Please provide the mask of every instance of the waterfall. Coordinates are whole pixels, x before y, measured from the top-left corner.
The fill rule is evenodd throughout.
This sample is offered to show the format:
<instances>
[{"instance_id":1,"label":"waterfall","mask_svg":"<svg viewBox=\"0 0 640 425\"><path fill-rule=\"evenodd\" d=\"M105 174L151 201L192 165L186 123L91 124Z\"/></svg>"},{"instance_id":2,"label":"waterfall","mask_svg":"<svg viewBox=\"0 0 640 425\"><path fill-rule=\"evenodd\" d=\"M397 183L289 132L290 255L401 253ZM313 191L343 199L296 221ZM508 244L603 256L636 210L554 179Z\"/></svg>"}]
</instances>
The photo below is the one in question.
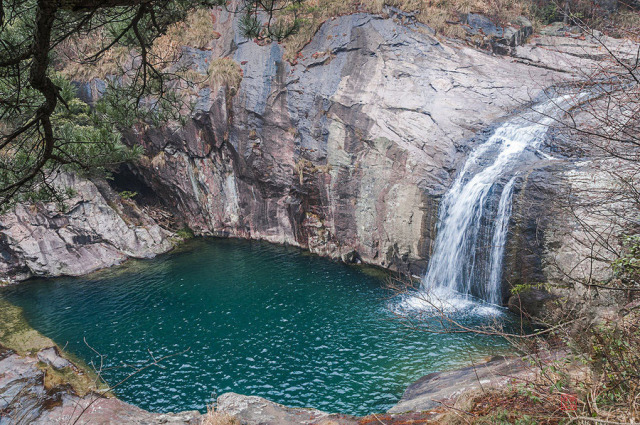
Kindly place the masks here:
<instances>
[{"instance_id":1,"label":"waterfall","mask_svg":"<svg viewBox=\"0 0 640 425\"><path fill-rule=\"evenodd\" d=\"M517 170L531 155L526 152L534 152L543 141L550 125L570 104L570 98L565 96L536 105L533 110L514 117L503 124L484 142L472 151L450 189L441 201L435 246L421 288L442 301L472 296L493 304L499 304L502 299L502 267L510 217L513 191Z\"/></svg>"},{"instance_id":2,"label":"waterfall","mask_svg":"<svg viewBox=\"0 0 640 425\"><path fill-rule=\"evenodd\" d=\"M497 219L495 222L492 241L491 254L489 262L490 266L490 272L485 299L492 304L499 304L501 301L501 288L502 266L508 230L508 226L511 215L513 189L516 178L514 175L505 186L501 195L497 213Z\"/></svg>"}]
</instances>

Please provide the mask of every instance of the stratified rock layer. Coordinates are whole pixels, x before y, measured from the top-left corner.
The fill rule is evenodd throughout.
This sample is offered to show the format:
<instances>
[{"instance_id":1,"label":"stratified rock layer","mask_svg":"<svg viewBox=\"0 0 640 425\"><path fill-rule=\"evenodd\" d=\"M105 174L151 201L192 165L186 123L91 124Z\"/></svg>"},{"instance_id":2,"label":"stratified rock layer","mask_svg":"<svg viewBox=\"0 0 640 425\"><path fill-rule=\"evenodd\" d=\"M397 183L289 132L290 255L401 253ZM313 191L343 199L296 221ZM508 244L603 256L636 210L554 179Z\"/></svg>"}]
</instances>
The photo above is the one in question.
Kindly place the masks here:
<instances>
[{"instance_id":1,"label":"stratified rock layer","mask_svg":"<svg viewBox=\"0 0 640 425\"><path fill-rule=\"evenodd\" d=\"M0 216L0 279L10 280L20 280L35 276L81 275L120 263L129 257L148 258L169 250L173 245L169 238L171 234L161 228L133 204L125 204L104 184L101 190L93 183L70 174L62 174L56 177L55 184L73 189L75 193L70 199L65 201L65 211L56 203L25 205L19 205L9 213Z\"/></svg>"},{"instance_id":2,"label":"stratified rock layer","mask_svg":"<svg viewBox=\"0 0 640 425\"><path fill-rule=\"evenodd\" d=\"M195 116L183 129L168 128L127 135L130 143L144 145L147 157L128 171L162 197L165 204L196 233L259 239L300 246L316 253L351 262L360 261L415 274L424 273L434 236L439 201L464 157L463 152L474 146L473 135L524 103L557 74L553 71L524 65L455 44L442 44L425 25L401 25L394 19L362 14L345 16L326 22L301 53L295 66L282 60L282 48L274 43L263 47L236 34L232 15L219 13L216 30L223 36L215 42L215 54L232 56L243 68L244 78L238 90L227 87L200 90ZM187 49L193 69L206 69L206 56Z\"/></svg>"}]
</instances>

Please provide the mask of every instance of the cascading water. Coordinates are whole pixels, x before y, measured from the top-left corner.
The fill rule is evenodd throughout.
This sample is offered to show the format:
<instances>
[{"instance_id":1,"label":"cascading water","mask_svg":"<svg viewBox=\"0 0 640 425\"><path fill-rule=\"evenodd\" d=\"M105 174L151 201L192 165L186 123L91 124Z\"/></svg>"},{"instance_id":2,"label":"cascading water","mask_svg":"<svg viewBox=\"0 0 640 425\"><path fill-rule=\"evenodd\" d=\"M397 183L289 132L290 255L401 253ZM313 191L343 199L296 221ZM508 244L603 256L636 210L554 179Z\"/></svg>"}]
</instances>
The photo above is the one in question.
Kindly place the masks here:
<instances>
[{"instance_id":1,"label":"cascading water","mask_svg":"<svg viewBox=\"0 0 640 425\"><path fill-rule=\"evenodd\" d=\"M509 220L511 216L513 187L516 179L515 175L504 187L501 195L497 213L497 219L494 226L494 230L492 240L491 255L489 260L490 270L486 293L487 297L486 300L492 304L496 304L500 303L501 285L501 275L504 252L508 230Z\"/></svg>"},{"instance_id":2,"label":"cascading water","mask_svg":"<svg viewBox=\"0 0 640 425\"><path fill-rule=\"evenodd\" d=\"M434 249L422 287L431 297L444 302L472 296L493 304L500 304L502 297L501 283L503 258L511 211L512 198L517 169L524 162L526 151L535 151L542 142L550 125L569 105L570 98L565 96L539 104L531 111L515 117L502 125L482 144L472 151L458 176L442 200ZM494 200L500 198L496 208Z\"/></svg>"}]
</instances>

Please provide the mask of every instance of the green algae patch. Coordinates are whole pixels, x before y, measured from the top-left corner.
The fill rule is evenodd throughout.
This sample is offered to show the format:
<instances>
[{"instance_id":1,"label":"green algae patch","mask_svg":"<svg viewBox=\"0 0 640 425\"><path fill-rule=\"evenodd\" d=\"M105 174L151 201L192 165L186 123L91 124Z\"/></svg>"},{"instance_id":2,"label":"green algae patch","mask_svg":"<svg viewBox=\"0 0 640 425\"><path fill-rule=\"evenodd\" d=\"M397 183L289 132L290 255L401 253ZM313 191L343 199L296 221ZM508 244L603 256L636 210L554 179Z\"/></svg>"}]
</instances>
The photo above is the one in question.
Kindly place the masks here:
<instances>
[{"instance_id":1,"label":"green algae patch","mask_svg":"<svg viewBox=\"0 0 640 425\"><path fill-rule=\"evenodd\" d=\"M0 297L0 347L15 351L17 355L35 357L40 350L52 347L58 348L54 341L32 328L24 317L22 309L6 300ZM76 394L82 397L92 392L100 391L102 394L108 390L108 386L103 382L95 371L78 358L58 349L60 356L71 362L72 366L57 369L42 361L38 362L37 367L45 373L44 384L47 389L65 386L70 386Z\"/></svg>"},{"instance_id":2,"label":"green algae patch","mask_svg":"<svg viewBox=\"0 0 640 425\"><path fill-rule=\"evenodd\" d=\"M55 346L53 341L31 327L25 319L21 308L14 305L0 297L0 345L10 349L21 355L32 355L44 348Z\"/></svg>"}]
</instances>

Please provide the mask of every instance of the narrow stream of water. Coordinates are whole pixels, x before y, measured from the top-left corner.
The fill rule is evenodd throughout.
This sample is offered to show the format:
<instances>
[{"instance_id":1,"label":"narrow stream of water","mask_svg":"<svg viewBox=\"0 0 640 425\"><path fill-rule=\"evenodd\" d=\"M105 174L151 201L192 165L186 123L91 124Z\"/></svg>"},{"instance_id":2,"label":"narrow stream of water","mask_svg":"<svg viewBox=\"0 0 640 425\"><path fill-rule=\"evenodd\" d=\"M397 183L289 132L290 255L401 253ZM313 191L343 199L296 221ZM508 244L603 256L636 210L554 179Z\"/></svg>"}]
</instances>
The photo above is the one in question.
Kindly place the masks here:
<instances>
[{"instance_id":1,"label":"narrow stream of water","mask_svg":"<svg viewBox=\"0 0 640 425\"><path fill-rule=\"evenodd\" d=\"M248 395L257 395L291 406L310 407L359 415L384 411L396 403L408 385L427 373L463 366L506 347L502 340L463 334L439 335L411 331L393 319L391 293L384 289L384 278L293 249L256 242L214 239L192 241L183 252L162 256L154 260L130 262L123 267L88 277L35 281L2 290L0 295L22 308L31 325L86 362L98 359L84 341L106 356L104 376L113 385L132 371L126 365L142 365L151 358L180 353L132 378L117 390L118 397L143 408L159 412L205 408L215 395L230 391ZM459 319L471 325L486 322L487 317L478 312L467 314Z\"/></svg>"}]
</instances>

